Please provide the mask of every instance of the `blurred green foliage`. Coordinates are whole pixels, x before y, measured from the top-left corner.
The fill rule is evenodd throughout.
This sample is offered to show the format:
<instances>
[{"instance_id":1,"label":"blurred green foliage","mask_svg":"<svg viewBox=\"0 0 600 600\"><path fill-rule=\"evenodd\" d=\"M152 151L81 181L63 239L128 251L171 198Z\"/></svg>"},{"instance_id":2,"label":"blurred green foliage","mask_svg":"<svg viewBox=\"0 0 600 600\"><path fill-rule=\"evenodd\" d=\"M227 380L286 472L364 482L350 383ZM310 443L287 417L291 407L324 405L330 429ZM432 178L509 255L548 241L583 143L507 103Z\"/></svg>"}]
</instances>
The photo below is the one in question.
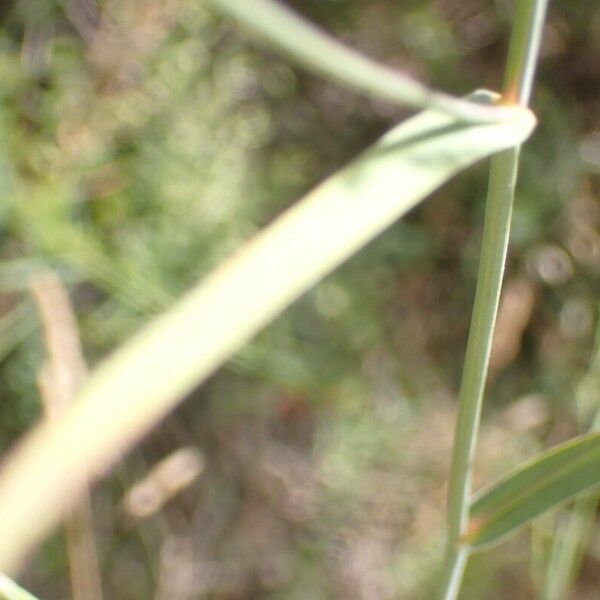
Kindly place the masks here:
<instances>
[{"instance_id":1,"label":"blurred green foliage","mask_svg":"<svg viewBox=\"0 0 600 600\"><path fill-rule=\"evenodd\" d=\"M108 598L163 598L431 598L443 534L443 507L456 392L472 302L486 172L482 165L446 187L292 307L165 423L95 496L99 547ZM88 359L92 365L302 194L406 115L402 110L354 96L292 67L249 41L235 26L216 17L203 2L144 0L8 0L0 5L0 347L0 447L5 448L40 414L36 379L44 351L35 312L27 294L28 279L41 266L52 266L70 286ZM572 393L589 360L599 290L600 236L598 108L600 16L591 3L579 1L553 5L547 29L534 107L541 124L523 156L507 282L522 281L535 298L528 314L518 302L504 306L507 344L517 347L492 373L477 482L486 482L538 448L570 436L578 427ZM479 87L499 88L510 22L510 2L474 0L401 1L297 0L291 4L355 47L455 94ZM205 453L208 467L200 480L158 515L135 527L126 527L119 502L124 490L155 460L184 443L194 443ZM529 577L527 535L473 561L467 576L464 598L503 598L508 580L515 598L531 598L537 577ZM25 573L30 588L44 598L65 598L68 572L60 538L54 539ZM580 588L598 578L597 557L589 555Z\"/></svg>"}]
</instances>

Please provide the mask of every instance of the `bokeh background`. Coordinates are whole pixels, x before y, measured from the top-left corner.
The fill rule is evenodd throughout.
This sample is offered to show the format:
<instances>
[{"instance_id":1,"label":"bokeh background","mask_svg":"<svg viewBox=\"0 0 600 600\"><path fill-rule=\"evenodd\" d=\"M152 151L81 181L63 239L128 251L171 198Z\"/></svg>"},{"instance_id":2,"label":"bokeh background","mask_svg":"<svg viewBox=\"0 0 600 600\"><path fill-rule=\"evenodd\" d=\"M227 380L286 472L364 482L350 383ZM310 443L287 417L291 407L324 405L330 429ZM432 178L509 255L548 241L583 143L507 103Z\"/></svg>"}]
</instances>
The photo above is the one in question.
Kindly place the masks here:
<instances>
[{"instance_id":1,"label":"bokeh background","mask_svg":"<svg viewBox=\"0 0 600 600\"><path fill-rule=\"evenodd\" d=\"M474 290L487 176L485 163L456 178L300 300L194 394L93 490L95 533L105 598L346 600L431 599L444 541L444 504L457 394ZM298 69L213 12L204 0L1 0L0 13L0 449L5 450L42 414L37 378L45 352L42 331L27 285L41 268L52 267L71 292L87 360L91 366L170 303L282 210L410 113L398 107L365 99ZM597 406L600 375L592 365L600 274L600 10L591 0L551 3L533 105L541 124L524 150L509 258L478 454L476 486L483 485L526 458L583 430ZM479 87L500 89L513 3L507 0L295 0L292 6L351 45L438 88L461 95ZM542 579L557 517L550 517L470 562L463 598L467 599L535 598ZM70 598L67 554L63 533L57 532L27 564L20 581L47 600ZM185 446L194 458L178 464L194 481L172 499L152 485L153 465ZM595 528L572 598L600 598L600 533Z\"/></svg>"}]
</instances>

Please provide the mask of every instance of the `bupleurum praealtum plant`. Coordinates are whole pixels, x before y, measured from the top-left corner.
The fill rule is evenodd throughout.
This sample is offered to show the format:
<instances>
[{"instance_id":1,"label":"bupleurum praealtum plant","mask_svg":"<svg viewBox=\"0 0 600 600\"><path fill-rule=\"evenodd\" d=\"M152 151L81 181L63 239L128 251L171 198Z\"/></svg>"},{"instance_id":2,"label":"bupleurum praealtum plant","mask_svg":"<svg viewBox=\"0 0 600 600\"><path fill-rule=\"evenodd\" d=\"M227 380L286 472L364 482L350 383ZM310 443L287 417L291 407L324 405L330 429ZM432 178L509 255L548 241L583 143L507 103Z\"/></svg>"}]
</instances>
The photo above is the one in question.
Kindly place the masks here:
<instances>
[{"instance_id":1,"label":"bupleurum praealtum plant","mask_svg":"<svg viewBox=\"0 0 600 600\"><path fill-rule=\"evenodd\" d=\"M248 242L200 284L110 356L89 377L73 406L57 419L36 426L6 459L0 478L0 569L11 574L26 554L51 529L90 481L106 470L176 406L178 402L294 300L450 178L478 160L492 156L477 289L461 385L452 465L449 480L447 549L439 586L440 599L458 598L465 566L470 554L495 543L548 510L600 483L600 435L593 433L571 441L532 460L473 498L471 477L489 357L507 249L520 148L535 127L535 117L528 109L546 9L547 0L517 0L504 85L501 95L481 90L461 99L433 90L406 76L348 49L271 0L212 0L215 8L240 21L264 40L304 66L366 95L419 108L423 111L393 129L349 165L338 171ZM555 547L545 593L547 598L557 598L576 561L577 520ZM0 591L12 599L28 594L3 577ZM576 512L589 517L597 502L586 498L577 505Z\"/></svg>"}]
</instances>

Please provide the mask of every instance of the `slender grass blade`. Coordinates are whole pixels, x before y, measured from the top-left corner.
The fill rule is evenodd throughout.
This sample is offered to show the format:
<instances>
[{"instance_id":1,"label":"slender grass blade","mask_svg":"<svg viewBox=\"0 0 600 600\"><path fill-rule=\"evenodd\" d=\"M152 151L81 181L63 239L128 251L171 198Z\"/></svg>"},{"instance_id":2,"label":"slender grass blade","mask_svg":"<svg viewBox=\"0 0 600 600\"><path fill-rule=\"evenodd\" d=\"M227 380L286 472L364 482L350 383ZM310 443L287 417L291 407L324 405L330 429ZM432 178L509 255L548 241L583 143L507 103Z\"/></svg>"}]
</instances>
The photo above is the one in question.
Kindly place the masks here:
<instances>
[{"instance_id":1,"label":"slender grass blade","mask_svg":"<svg viewBox=\"0 0 600 600\"><path fill-rule=\"evenodd\" d=\"M39 425L6 460L0 476L0 567L10 572L57 521L84 485L114 464L116 460L164 417L180 400L298 297L455 174L484 157L522 142L531 133L536 120L527 109L514 108L513 120L484 125L460 123L446 113L429 109L388 132L380 141L345 168L333 175L252 239L195 288L105 360L90 377L73 408L57 422ZM482 91L473 98L490 104L496 97Z\"/></svg>"},{"instance_id":2,"label":"slender grass blade","mask_svg":"<svg viewBox=\"0 0 600 600\"><path fill-rule=\"evenodd\" d=\"M468 532L465 541L471 549L478 550L497 542L545 512L600 484L600 432L579 437L546 452L516 470L477 497L471 506Z\"/></svg>"}]
</instances>

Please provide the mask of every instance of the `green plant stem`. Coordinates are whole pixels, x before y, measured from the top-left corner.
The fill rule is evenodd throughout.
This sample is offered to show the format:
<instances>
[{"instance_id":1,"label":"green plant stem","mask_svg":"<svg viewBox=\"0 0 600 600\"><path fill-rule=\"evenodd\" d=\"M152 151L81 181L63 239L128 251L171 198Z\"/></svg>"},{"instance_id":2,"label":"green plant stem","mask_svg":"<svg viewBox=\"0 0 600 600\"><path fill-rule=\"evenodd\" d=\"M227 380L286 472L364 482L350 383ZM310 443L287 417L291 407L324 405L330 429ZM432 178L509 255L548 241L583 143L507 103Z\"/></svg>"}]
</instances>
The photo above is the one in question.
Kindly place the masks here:
<instances>
[{"instance_id":1,"label":"green plant stem","mask_svg":"<svg viewBox=\"0 0 600 600\"><path fill-rule=\"evenodd\" d=\"M545 18L549 0L516 0L515 12L511 42L507 63L504 86L504 102L518 104L522 106L527 106L530 100Z\"/></svg>"},{"instance_id":2,"label":"green plant stem","mask_svg":"<svg viewBox=\"0 0 600 600\"><path fill-rule=\"evenodd\" d=\"M449 522L450 538L458 542L466 530L470 497L471 469L479 424L482 400L486 377L509 237L514 189L517 171L519 147L500 153L492 160L481 253L477 287L459 398L459 410L453 457L452 474L449 490Z\"/></svg>"},{"instance_id":3,"label":"green plant stem","mask_svg":"<svg viewBox=\"0 0 600 600\"><path fill-rule=\"evenodd\" d=\"M449 600L457 598L463 573L466 564L468 550L462 540L467 531L471 493L472 467L480 421L482 403L507 251L520 150L520 146L499 153L492 159L477 286L459 396L459 405L448 494L448 523L449 529L445 568L443 576L440 597ZM526 106L529 101L548 0L521 0L517 2L505 79L504 92L505 101Z\"/></svg>"},{"instance_id":4,"label":"green plant stem","mask_svg":"<svg viewBox=\"0 0 600 600\"><path fill-rule=\"evenodd\" d=\"M446 548L446 553L444 566L444 570L442 574L442 586L440 589L440 599L452 599L457 598L462 584L462 580L468 557L468 548L462 545L456 546L448 544Z\"/></svg>"},{"instance_id":5,"label":"green plant stem","mask_svg":"<svg viewBox=\"0 0 600 600\"><path fill-rule=\"evenodd\" d=\"M461 121L479 123L500 121L511 116L502 106L481 106L445 93L432 90L412 78L389 67L376 62L344 45L274 0L211 0L216 7L229 16L233 17L258 34L261 40L265 40L303 66L351 89L390 101L419 108L432 107L452 115Z\"/></svg>"}]
</instances>

